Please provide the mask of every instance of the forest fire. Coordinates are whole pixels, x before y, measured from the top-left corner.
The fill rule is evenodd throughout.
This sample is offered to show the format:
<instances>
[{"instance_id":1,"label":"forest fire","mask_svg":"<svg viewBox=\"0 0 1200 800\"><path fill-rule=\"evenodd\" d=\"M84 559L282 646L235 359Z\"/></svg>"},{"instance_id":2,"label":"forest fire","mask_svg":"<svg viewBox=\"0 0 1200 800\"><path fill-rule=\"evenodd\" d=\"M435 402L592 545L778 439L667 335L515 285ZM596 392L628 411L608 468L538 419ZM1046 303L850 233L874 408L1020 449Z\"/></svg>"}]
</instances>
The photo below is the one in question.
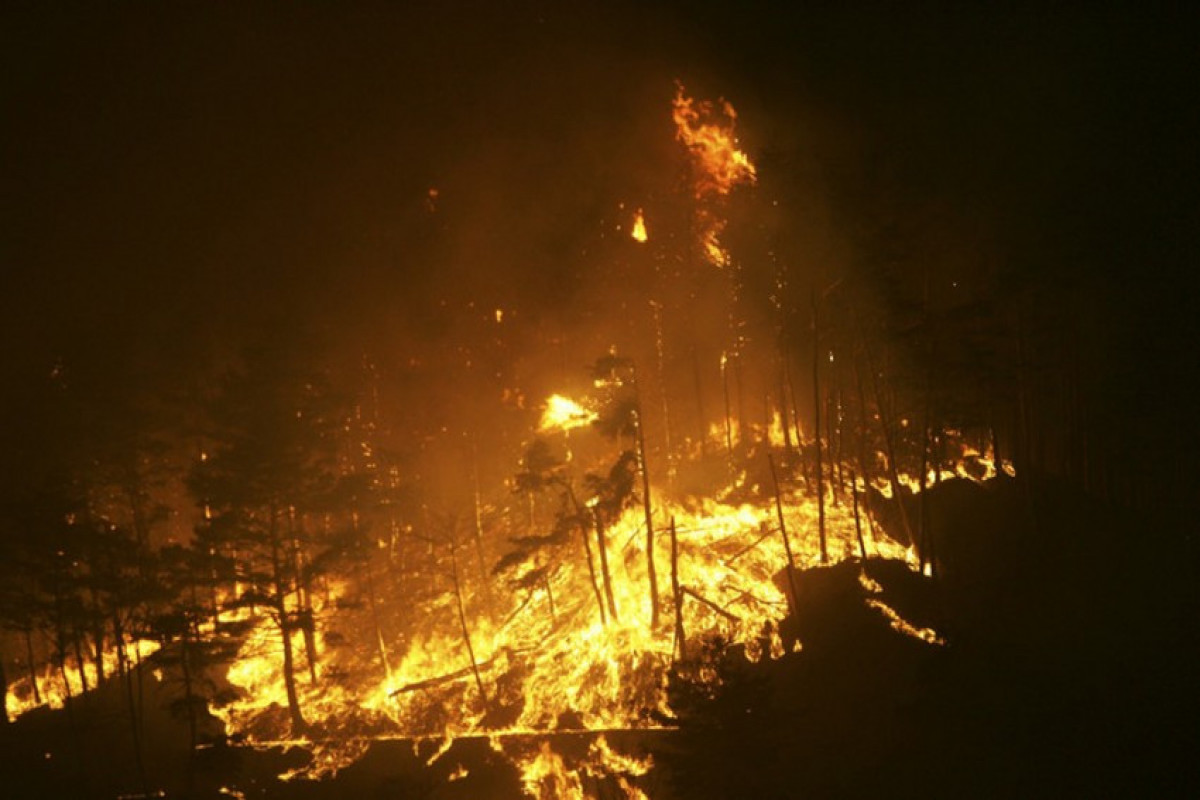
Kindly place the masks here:
<instances>
[{"instance_id":1,"label":"forest fire","mask_svg":"<svg viewBox=\"0 0 1200 800\"><path fill-rule=\"evenodd\" d=\"M92 4L7 4L0 27L6 119L3 391L0 396L0 797L511 800L790 800L797 797L1196 797L1200 578L1194 478L1182 464L1195 451L1196 293L1174 283L1197 262L1193 27L1171 10L990 11L980 3L944 14L885 5L559 4L322 4L270 14L244 4Z\"/></svg>"},{"instance_id":2,"label":"forest fire","mask_svg":"<svg viewBox=\"0 0 1200 800\"><path fill-rule=\"evenodd\" d=\"M136 662L160 648L163 663L184 676L184 701L194 747L206 747L199 731L215 716L228 740L265 751L302 747L306 760L279 772L280 780L332 780L383 741L409 741L428 769L461 756L460 743L486 740L496 755L519 769L527 797L594 797L598 780L610 797L645 798L654 759L627 741L615 750L606 735L645 736L676 731L682 723L672 697L688 686L710 698L722 691L722 660L767 664L805 649L798 625L812 571L875 561L932 575L933 556L905 515L906 501L891 501L905 526L885 528L868 499L873 492L883 504L960 474L979 481L996 476L992 463L957 439L921 448L922 481L894 463L893 429L882 400L869 410L860 388L857 427L849 423L840 388L805 437L793 395L779 393L758 422L745 418L746 326L731 298L724 303L735 341L715 354L725 402L724 421L707 421L705 436L670 445L667 350L692 333L667 284L663 302L653 302L653 370L612 348L592 366L592 396L549 395L504 495L484 491L475 475L469 517L406 502L399 470L386 464L375 418L358 407L351 419L336 417L322 383L263 362L265 392L256 396L256 374L227 390L236 401L209 432L187 482L203 512L195 527L196 548L153 566L180 594L152 601L139 613L155 642ZM699 257L688 270L734 263L719 240L733 189L756 182L756 169L734 136L735 111L728 102L695 101L678 85L672 108L677 137L689 159ZM940 632L904 619L864 571L862 607L895 632L925 644L945 644ZM640 245L648 241L643 211L637 209L631 236ZM21 713L31 706L20 681L8 708ZM470 784L477 772L459 764L445 780ZM815 365L838 377L832 351ZM245 417L255 435L227 435ZM642 403L651 391L661 395L661 412ZM663 315L679 313L681 321L664 333ZM882 437L868 430L868 413L881 423ZM651 471L654 458L670 468Z\"/></svg>"}]
</instances>

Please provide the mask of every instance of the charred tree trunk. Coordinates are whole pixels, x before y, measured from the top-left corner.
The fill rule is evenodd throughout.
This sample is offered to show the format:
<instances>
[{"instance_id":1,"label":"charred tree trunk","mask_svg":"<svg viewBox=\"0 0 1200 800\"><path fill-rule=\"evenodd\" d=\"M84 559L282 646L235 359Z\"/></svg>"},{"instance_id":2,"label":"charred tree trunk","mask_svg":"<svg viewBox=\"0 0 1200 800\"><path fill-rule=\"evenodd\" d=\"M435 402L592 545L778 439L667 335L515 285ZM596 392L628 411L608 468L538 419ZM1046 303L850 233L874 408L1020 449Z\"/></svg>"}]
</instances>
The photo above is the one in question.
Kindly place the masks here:
<instances>
[{"instance_id":1,"label":"charred tree trunk","mask_svg":"<svg viewBox=\"0 0 1200 800\"><path fill-rule=\"evenodd\" d=\"M782 363L780 368L779 397L779 410L786 457L790 464L794 452L792 440L791 429L789 422L786 370L786 365Z\"/></svg>"},{"instance_id":2,"label":"charred tree trunk","mask_svg":"<svg viewBox=\"0 0 1200 800\"><path fill-rule=\"evenodd\" d=\"M859 408L859 422L857 434L857 455L859 470L862 474L865 492L870 485L871 479L868 457L867 440L867 434L868 428L866 399L860 369L856 358L853 363L853 367ZM874 540L875 534L872 517L868 513L867 518L869 530ZM851 481L856 503L858 504L857 485L852 473Z\"/></svg>"},{"instance_id":3,"label":"charred tree trunk","mask_svg":"<svg viewBox=\"0 0 1200 800\"><path fill-rule=\"evenodd\" d=\"M8 705L8 677L3 663L4 659L0 658L0 692L4 693L1 701L2 705L2 718L3 724L7 725L12 721L9 714Z\"/></svg>"},{"instance_id":4,"label":"charred tree trunk","mask_svg":"<svg viewBox=\"0 0 1200 800\"><path fill-rule=\"evenodd\" d=\"M608 563L607 546L604 524L594 509L592 515L596 533L605 597L607 602L609 614L614 621L618 621L618 616L612 584L611 575Z\"/></svg>"},{"instance_id":5,"label":"charred tree trunk","mask_svg":"<svg viewBox=\"0 0 1200 800\"><path fill-rule=\"evenodd\" d=\"M720 362L720 371L722 383L724 406L724 427L726 444L728 469L731 481L735 474L732 423L732 415L726 354L722 351Z\"/></svg>"},{"instance_id":6,"label":"charred tree trunk","mask_svg":"<svg viewBox=\"0 0 1200 800\"><path fill-rule=\"evenodd\" d=\"M83 654L83 649L81 644L82 634L75 633L71 638L73 652L76 666L76 670L79 676L83 694L88 693L91 689L88 677L86 674L86 661Z\"/></svg>"},{"instance_id":7,"label":"charred tree trunk","mask_svg":"<svg viewBox=\"0 0 1200 800\"><path fill-rule=\"evenodd\" d=\"M118 663L118 668L123 686L137 771L147 797L149 792L146 777L143 754L141 716L135 692L133 670L129 667L125 641L124 625L121 621L119 611L114 611L113 624Z\"/></svg>"},{"instance_id":8,"label":"charred tree trunk","mask_svg":"<svg viewBox=\"0 0 1200 800\"><path fill-rule=\"evenodd\" d=\"M899 509L902 525L910 543L916 542L908 515L908 512L899 478L895 455L895 451L889 415L879 383L869 344L860 333L869 371L885 449L885 454L888 464L888 475L892 490L893 497Z\"/></svg>"},{"instance_id":9,"label":"charred tree trunk","mask_svg":"<svg viewBox=\"0 0 1200 800\"><path fill-rule=\"evenodd\" d=\"M289 508L288 521L289 544L292 564L291 569L295 579L297 599L297 611L296 618L302 634L308 671L311 685L315 687L318 681L317 670L318 653L315 638L315 619L311 599L311 580L297 533L299 529L296 519L295 507Z\"/></svg>"},{"instance_id":10,"label":"charred tree trunk","mask_svg":"<svg viewBox=\"0 0 1200 800\"><path fill-rule=\"evenodd\" d=\"M93 588L90 592L90 613L92 644L91 655L96 672L96 679L97 687L105 681L104 652L104 617L96 591Z\"/></svg>"},{"instance_id":11,"label":"charred tree trunk","mask_svg":"<svg viewBox=\"0 0 1200 800\"><path fill-rule=\"evenodd\" d=\"M671 560L671 578L675 625L675 638L679 661L686 661L686 640L682 612L682 597L678 575L678 554L676 525L674 515L670 522Z\"/></svg>"},{"instance_id":12,"label":"charred tree trunk","mask_svg":"<svg viewBox=\"0 0 1200 800\"><path fill-rule=\"evenodd\" d=\"M811 296L813 335L813 365L812 370L815 420L814 429L814 442L816 453L815 469L816 473L816 492L818 504L818 521L820 557L822 565L828 562L823 481L823 469L821 431L821 408L822 402L820 380L820 333L817 296L814 288Z\"/></svg>"},{"instance_id":13,"label":"charred tree trunk","mask_svg":"<svg viewBox=\"0 0 1200 800\"><path fill-rule=\"evenodd\" d=\"M768 452L768 460L774 487L777 513L787 561L786 570L790 595L789 604L793 615L797 610L798 594L794 576L794 562L782 506L781 493L778 477L773 458Z\"/></svg>"},{"instance_id":14,"label":"charred tree trunk","mask_svg":"<svg viewBox=\"0 0 1200 800\"><path fill-rule=\"evenodd\" d=\"M830 461L829 480L832 489L831 494L832 501L835 508L840 507L841 484L842 480L840 457L840 429L836 412L839 405L831 393L827 393L825 398L826 402L826 431L827 453Z\"/></svg>"},{"instance_id":15,"label":"charred tree trunk","mask_svg":"<svg viewBox=\"0 0 1200 800\"><path fill-rule=\"evenodd\" d=\"M676 473L676 460L673 452L666 371L665 340L662 323L662 304L654 301L650 301L654 323L658 377L662 409L662 423L664 442L664 451L667 462L667 477L669 485L673 485Z\"/></svg>"},{"instance_id":16,"label":"charred tree trunk","mask_svg":"<svg viewBox=\"0 0 1200 800\"><path fill-rule=\"evenodd\" d=\"M490 581L486 563L483 540L483 522L482 501L479 476L477 448L474 435L471 439L472 463L473 525L473 537L481 583L486 596L490 596Z\"/></svg>"},{"instance_id":17,"label":"charred tree trunk","mask_svg":"<svg viewBox=\"0 0 1200 800\"><path fill-rule=\"evenodd\" d=\"M702 373L699 358L696 347L693 343L690 348L690 358L692 366L694 388L697 406L697 423L698 439L702 452L707 452L707 414L704 401Z\"/></svg>"},{"instance_id":18,"label":"charred tree trunk","mask_svg":"<svg viewBox=\"0 0 1200 800\"><path fill-rule=\"evenodd\" d=\"M269 531L271 555L273 594L272 600L282 641L283 651L283 670L289 714L293 735L302 735L307 728L299 703L295 674L294 656L291 638L293 624L289 618L286 600L287 589L285 580L278 526L278 511L273 503L270 510Z\"/></svg>"},{"instance_id":19,"label":"charred tree trunk","mask_svg":"<svg viewBox=\"0 0 1200 800\"><path fill-rule=\"evenodd\" d=\"M385 675L390 685L392 678L392 672L380 615L378 609L374 579L369 551L364 559L365 584L368 598L368 608L371 615L376 641ZM356 532L357 539L358 515L356 510L351 518Z\"/></svg>"},{"instance_id":20,"label":"charred tree trunk","mask_svg":"<svg viewBox=\"0 0 1200 800\"><path fill-rule=\"evenodd\" d=\"M851 468L850 473L851 493L856 535L862 561L867 561L867 554L863 535L860 515L859 496L857 488L857 477Z\"/></svg>"},{"instance_id":21,"label":"charred tree trunk","mask_svg":"<svg viewBox=\"0 0 1200 800\"><path fill-rule=\"evenodd\" d=\"M41 706L42 698L37 677L37 673L32 638L32 625L27 625L23 630L23 636L25 645L27 668L30 683L33 692L35 703Z\"/></svg>"},{"instance_id":22,"label":"charred tree trunk","mask_svg":"<svg viewBox=\"0 0 1200 800\"><path fill-rule=\"evenodd\" d=\"M654 533L652 515L652 504L646 452L644 422L640 397L640 392L635 374L633 379L634 383L637 450L643 490L642 497L646 529L646 555L651 607L651 628L657 628L659 616L659 606L657 580L654 558Z\"/></svg>"},{"instance_id":23,"label":"charred tree trunk","mask_svg":"<svg viewBox=\"0 0 1200 800\"><path fill-rule=\"evenodd\" d=\"M590 543L590 532L588 526L580 522L580 531L587 564L590 583L592 587L600 614L602 625L607 626L607 617L603 595L597 577L593 555Z\"/></svg>"},{"instance_id":24,"label":"charred tree trunk","mask_svg":"<svg viewBox=\"0 0 1200 800\"><path fill-rule=\"evenodd\" d=\"M482 680L472 644L466 619L460 584L455 551L455 545L452 538L450 545L453 587L455 595L456 603L464 644L468 654L473 675L485 709L491 705Z\"/></svg>"}]
</instances>

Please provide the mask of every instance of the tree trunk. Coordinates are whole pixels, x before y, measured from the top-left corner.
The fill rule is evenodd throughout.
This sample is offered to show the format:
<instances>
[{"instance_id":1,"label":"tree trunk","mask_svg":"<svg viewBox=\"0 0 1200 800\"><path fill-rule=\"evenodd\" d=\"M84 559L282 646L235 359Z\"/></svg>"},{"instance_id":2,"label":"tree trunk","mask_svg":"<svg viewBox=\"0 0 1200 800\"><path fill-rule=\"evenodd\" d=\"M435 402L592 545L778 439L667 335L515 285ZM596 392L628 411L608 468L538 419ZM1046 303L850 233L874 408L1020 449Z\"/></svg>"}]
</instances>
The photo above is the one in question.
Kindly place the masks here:
<instances>
[{"instance_id":1,"label":"tree trunk","mask_svg":"<svg viewBox=\"0 0 1200 800\"><path fill-rule=\"evenodd\" d=\"M682 612L682 597L678 575L678 555L676 523L673 515L670 522L671 560L671 578L675 623L675 638L679 661L686 661L686 640Z\"/></svg>"},{"instance_id":2,"label":"tree trunk","mask_svg":"<svg viewBox=\"0 0 1200 800\"><path fill-rule=\"evenodd\" d=\"M390 685L392 678L392 671L382 628L381 618L378 609L372 568L369 554L364 560L365 581L368 599L368 606L375 631L375 636L386 678ZM356 531L358 523L358 516L356 511L353 518Z\"/></svg>"},{"instance_id":3,"label":"tree trunk","mask_svg":"<svg viewBox=\"0 0 1200 800\"><path fill-rule=\"evenodd\" d=\"M3 696L0 700L2 704L2 718L3 724L8 725L11 721L8 709L8 682L7 673L4 667L4 659L0 657L0 692Z\"/></svg>"},{"instance_id":4,"label":"tree trunk","mask_svg":"<svg viewBox=\"0 0 1200 800\"><path fill-rule=\"evenodd\" d=\"M708 453L707 441L708 437L707 424L707 416L703 394L703 381L699 358L694 342L690 347L690 358L692 366L694 388L697 406L697 420L698 442L703 453Z\"/></svg>"},{"instance_id":5,"label":"tree trunk","mask_svg":"<svg viewBox=\"0 0 1200 800\"><path fill-rule=\"evenodd\" d=\"M655 330L657 367L662 409L662 425L664 440L664 451L667 462L668 485L673 485L675 479L676 465L672 446L671 427L667 386L665 355L665 341L662 325L662 304L650 300Z\"/></svg>"},{"instance_id":6,"label":"tree trunk","mask_svg":"<svg viewBox=\"0 0 1200 800\"><path fill-rule=\"evenodd\" d=\"M72 647L74 654L77 671L79 676L82 688L82 693L87 694L90 690L90 685L88 677L86 674L86 661L83 654L83 649L81 643L82 636L77 633L72 636Z\"/></svg>"},{"instance_id":7,"label":"tree trunk","mask_svg":"<svg viewBox=\"0 0 1200 800\"><path fill-rule=\"evenodd\" d=\"M305 569L304 556L297 534L298 529L302 534L302 527L296 523L296 514L294 508L289 508L288 524L293 573L295 577L297 593L297 617L301 631L310 681L310 685L316 686L318 681L317 668L318 653L315 638L315 619L311 599L311 578Z\"/></svg>"},{"instance_id":8,"label":"tree trunk","mask_svg":"<svg viewBox=\"0 0 1200 800\"><path fill-rule=\"evenodd\" d=\"M868 427L866 398L858 362L856 357L853 364L856 388L859 402L859 421L857 443L859 470L862 475L864 483L864 494L870 485L871 477L867 451L867 435ZM867 515L868 528L874 540L875 533L873 520L870 514ZM852 476L853 491L857 492L856 484Z\"/></svg>"},{"instance_id":9,"label":"tree trunk","mask_svg":"<svg viewBox=\"0 0 1200 800\"><path fill-rule=\"evenodd\" d=\"M822 400L820 388L820 334L817 296L814 288L811 296L813 333L813 382L815 422L814 427L814 443L816 450L816 492L818 504L818 524L820 557L822 565L828 562L823 483L823 471L821 429L821 410Z\"/></svg>"},{"instance_id":10,"label":"tree trunk","mask_svg":"<svg viewBox=\"0 0 1200 800\"><path fill-rule=\"evenodd\" d=\"M720 363L720 371L722 384L724 407L724 427L726 444L728 468L730 479L734 478L736 474L734 464L733 439L731 409L731 404L726 354L722 351Z\"/></svg>"},{"instance_id":11,"label":"tree trunk","mask_svg":"<svg viewBox=\"0 0 1200 800\"><path fill-rule=\"evenodd\" d=\"M288 617L285 585L278 527L278 511L273 503L270 512L269 531L272 565L272 579L274 594L272 599L282 642L283 652L283 673L293 736L299 736L305 732L307 726L300 708L296 684L294 658L291 638L292 624Z\"/></svg>"},{"instance_id":12,"label":"tree trunk","mask_svg":"<svg viewBox=\"0 0 1200 800\"><path fill-rule=\"evenodd\" d=\"M114 616L114 634L117 639L117 652L119 671L123 673L122 683L124 684L126 704L129 717L130 729L137 773L145 796L150 796L143 754L141 717L133 686L134 678L133 671L128 668L124 642L124 631L119 619L119 611Z\"/></svg>"},{"instance_id":13,"label":"tree trunk","mask_svg":"<svg viewBox=\"0 0 1200 800\"><path fill-rule=\"evenodd\" d=\"M610 617L615 621L619 621L612 584L611 575L608 563L607 544L604 525L598 513L593 508L591 512L596 533L603 584Z\"/></svg>"},{"instance_id":14,"label":"tree trunk","mask_svg":"<svg viewBox=\"0 0 1200 800\"><path fill-rule=\"evenodd\" d=\"M471 668L485 709L491 705L481 677L471 640L466 619L458 573L454 542L451 541L450 546L453 584L457 608L463 639L470 661Z\"/></svg>"},{"instance_id":15,"label":"tree trunk","mask_svg":"<svg viewBox=\"0 0 1200 800\"><path fill-rule=\"evenodd\" d=\"M768 452L768 461L773 481L778 519L780 526L787 561L786 570L790 594L789 603L793 615L797 612L798 594L794 576L794 562L782 506L780 485L773 458Z\"/></svg>"},{"instance_id":16,"label":"tree trunk","mask_svg":"<svg viewBox=\"0 0 1200 800\"><path fill-rule=\"evenodd\" d=\"M32 626L26 626L23 631L25 643L27 667L30 682L34 697L35 703L40 706L42 703L42 699L37 677L37 673L32 638Z\"/></svg>"},{"instance_id":17,"label":"tree trunk","mask_svg":"<svg viewBox=\"0 0 1200 800\"><path fill-rule=\"evenodd\" d=\"M607 626L607 616L603 596L597 578L593 556L590 544L590 532L587 525L581 522L580 528L590 582L594 592L601 619L602 625Z\"/></svg>"},{"instance_id":18,"label":"tree trunk","mask_svg":"<svg viewBox=\"0 0 1200 800\"><path fill-rule=\"evenodd\" d=\"M863 562L867 561L867 554L862 529L860 516L859 497L857 489L857 477L851 468L850 473L851 492L856 535L860 551L860 556Z\"/></svg>"},{"instance_id":19,"label":"tree trunk","mask_svg":"<svg viewBox=\"0 0 1200 800\"><path fill-rule=\"evenodd\" d=\"M894 499L899 509L902 525L910 543L916 544L899 478L889 415L883 398L869 345L860 330L860 338L863 345L869 371L883 438L888 466L888 474Z\"/></svg>"},{"instance_id":20,"label":"tree trunk","mask_svg":"<svg viewBox=\"0 0 1200 800\"><path fill-rule=\"evenodd\" d=\"M643 503L646 531L646 555L651 605L651 629L657 628L659 616L659 606L654 555L654 535L650 486L646 456L644 429L644 421L639 397L635 411L638 455L643 487ZM635 394L637 389L635 377Z\"/></svg>"}]
</instances>

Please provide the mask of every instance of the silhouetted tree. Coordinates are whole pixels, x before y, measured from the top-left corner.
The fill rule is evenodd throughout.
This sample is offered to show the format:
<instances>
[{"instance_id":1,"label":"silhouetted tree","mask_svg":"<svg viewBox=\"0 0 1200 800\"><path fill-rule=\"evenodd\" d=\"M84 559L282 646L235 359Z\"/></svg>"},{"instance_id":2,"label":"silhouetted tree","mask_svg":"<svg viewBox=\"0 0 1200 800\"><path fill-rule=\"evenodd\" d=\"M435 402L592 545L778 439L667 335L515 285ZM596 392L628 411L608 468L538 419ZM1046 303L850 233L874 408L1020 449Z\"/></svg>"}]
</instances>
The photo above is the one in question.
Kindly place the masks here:
<instances>
[{"instance_id":1,"label":"silhouetted tree","mask_svg":"<svg viewBox=\"0 0 1200 800\"><path fill-rule=\"evenodd\" d=\"M236 553L238 582L243 588L235 603L266 609L279 630L289 714L294 732L306 730L296 685L293 634L313 627L310 585L316 540L298 523L306 510L329 494L336 480L336 458L340 408L331 390L318 374L292 362L280 352L263 351L250 354L244 367L228 375L210 411L212 450L194 468L190 482L197 500L205 506L208 524L221 529L219 538ZM315 678L314 653L309 649L310 670Z\"/></svg>"}]
</instances>

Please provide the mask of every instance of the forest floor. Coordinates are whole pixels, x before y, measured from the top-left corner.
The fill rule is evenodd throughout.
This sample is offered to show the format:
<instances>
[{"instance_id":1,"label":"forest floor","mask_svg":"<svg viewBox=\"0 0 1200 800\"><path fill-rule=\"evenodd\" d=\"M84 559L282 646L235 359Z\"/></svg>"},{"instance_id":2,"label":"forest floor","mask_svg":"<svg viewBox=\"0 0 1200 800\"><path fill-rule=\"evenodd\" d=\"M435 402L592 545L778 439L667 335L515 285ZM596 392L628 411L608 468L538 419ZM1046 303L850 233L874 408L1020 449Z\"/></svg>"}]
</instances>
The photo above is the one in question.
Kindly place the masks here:
<instances>
[{"instance_id":1,"label":"forest floor","mask_svg":"<svg viewBox=\"0 0 1200 800\"><path fill-rule=\"evenodd\" d=\"M851 562L796 572L801 612L780 626L784 639L803 642L800 651L750 664L736 651L707 651L723 687L712 697L681 677L671 686L678 731L608 733L613 751L653 757L654 768L632 781L653 800L729 798L943 797L1193 797L1200 793L1200 669L1200 598L1195 541L1179 533L1184 525L1121 514L1067 488L1044 482L1037 492L1008 479L980 487L955 480L931 492L929 507L941 571L937 581L924 580L894 561ZM358 761L329 780L280 782L276 776L309 760L303 748L257 750L223 741L189 754L187 724L167 711L175 692L148 670L141 686L146 711L141 780L134 753L123 682L113 681L74 702L72 712L37 710L0 729L0 798L160 797L405 798L522 798L518 769L483 738L463 738L438 756L439 741L379 740ZM544 738L570 763L583 757L595 735L562 733L545 737L513 737L503 745L506 754L533 755ZM870 599L884 603L917 628L935 628L945 641L934 645L897 631ZM615 777L590 776L580 786L595 798L621 798ZM204 734L213 738L220 725L211 719Z\"/></svg>"}]
</instances>

